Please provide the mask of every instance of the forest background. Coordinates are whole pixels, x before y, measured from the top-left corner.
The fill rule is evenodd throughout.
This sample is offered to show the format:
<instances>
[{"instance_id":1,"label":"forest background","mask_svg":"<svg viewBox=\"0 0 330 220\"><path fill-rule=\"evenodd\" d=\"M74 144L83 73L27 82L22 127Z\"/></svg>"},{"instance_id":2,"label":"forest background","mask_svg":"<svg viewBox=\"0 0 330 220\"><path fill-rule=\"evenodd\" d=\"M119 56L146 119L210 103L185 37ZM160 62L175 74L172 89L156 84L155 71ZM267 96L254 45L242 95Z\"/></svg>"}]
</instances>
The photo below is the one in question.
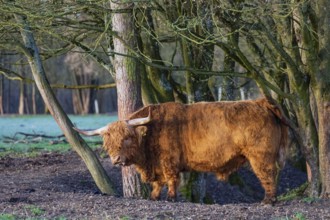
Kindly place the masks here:
<instances>
[{"instance_id":1,"label":"forest background","mask_svg":"<svg viewBox=\"0 0 330 220\"><path fill-rule=\"evenodd\" d=\"M7 113L31 114L48 112L52 114L70 143L86 163L102 192L113 194L109 178L97 178L105 174L97 163L89 163L95 159L88 147L72 129L72 125L65 115L69 113L84 114L98 112L103 113L118 110L120 120L144 104L172 101L191 103L200 101L237 100L257 97L259 92L270 101L280 107L291 130L291 138L306 161L309 180L308 194L313 197L330 197L330 124L326 122L330 119L330 26L330 1L288 1L284 0L272 1L132 1L68 1L60 0L46 1L2 0L0 11L1 82L0 93L0 110L2 114ZM124 178L134 178L134 171L123 169ZM127 190L127 196L144 193L140 190ZM124 187L134 189L140 188L125 186L124 180Z\"/></svg>"}]
</instances>

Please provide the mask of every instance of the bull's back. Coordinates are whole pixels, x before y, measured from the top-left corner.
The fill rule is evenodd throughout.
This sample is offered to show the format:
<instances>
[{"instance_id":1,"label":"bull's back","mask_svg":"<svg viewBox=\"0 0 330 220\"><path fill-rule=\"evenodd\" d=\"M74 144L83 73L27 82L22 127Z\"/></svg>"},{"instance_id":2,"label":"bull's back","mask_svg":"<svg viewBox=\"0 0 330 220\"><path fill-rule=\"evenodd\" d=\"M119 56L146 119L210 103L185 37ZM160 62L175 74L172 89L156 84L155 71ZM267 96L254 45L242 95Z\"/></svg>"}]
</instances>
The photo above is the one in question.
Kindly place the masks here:
<instances>
[{"instance_id":1,"label":"bull's back","mask_svg":"<svg viewBox=\"0 0 330 220\"><path fill-rule=\"evenodd\" d=\"M187 122L184 126L182 136L185 139L184 144L184 154L186 158L186 163L193 169L203 171L219 170L219 168L224 166L231 161L242 156L247 156L252 152L260 152L260 154L276 154L276 146L279 146L280 136L280 127L272 113L268 109L263 107L258 101L240 101L238 102L228 102L200 103L188 106L186 113Z\"/></svg>"}]
</instances>

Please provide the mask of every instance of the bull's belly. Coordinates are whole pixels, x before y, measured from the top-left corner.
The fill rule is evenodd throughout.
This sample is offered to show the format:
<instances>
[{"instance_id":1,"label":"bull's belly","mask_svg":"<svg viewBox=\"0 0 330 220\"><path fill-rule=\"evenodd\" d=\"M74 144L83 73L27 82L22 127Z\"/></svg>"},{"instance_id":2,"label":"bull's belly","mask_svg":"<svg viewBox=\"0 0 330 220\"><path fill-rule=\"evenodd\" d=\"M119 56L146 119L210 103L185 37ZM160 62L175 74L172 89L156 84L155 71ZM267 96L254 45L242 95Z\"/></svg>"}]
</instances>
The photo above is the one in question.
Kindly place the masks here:
<instances>
[{"instance_id":1,"label":"bull's belly","mask_svg":"<svg viewBox=\"0 0 330 220\"><path fill-rule=\"evenodd\" d=\"M213 160L215 161L209 160L189 160L187 164L189 169L192 170L200 172L213 172L219 174L230 174L230 173L235 171L247 161L245 157L241 155L235 155L237 156L231 158L227 160Z\"/></svg>"},{"instance_id":2,"label":"bull's belly","mask_svg":"<svg viewBox=\"0 0 330 220\"><path fill-rule=\"evenodd\" d=\"M221 169L222 165L214 163L210 163L210 161L192 161L188 163L188 169L200 172L216 172L220 167Z\"/></svg>"}]
</instances>

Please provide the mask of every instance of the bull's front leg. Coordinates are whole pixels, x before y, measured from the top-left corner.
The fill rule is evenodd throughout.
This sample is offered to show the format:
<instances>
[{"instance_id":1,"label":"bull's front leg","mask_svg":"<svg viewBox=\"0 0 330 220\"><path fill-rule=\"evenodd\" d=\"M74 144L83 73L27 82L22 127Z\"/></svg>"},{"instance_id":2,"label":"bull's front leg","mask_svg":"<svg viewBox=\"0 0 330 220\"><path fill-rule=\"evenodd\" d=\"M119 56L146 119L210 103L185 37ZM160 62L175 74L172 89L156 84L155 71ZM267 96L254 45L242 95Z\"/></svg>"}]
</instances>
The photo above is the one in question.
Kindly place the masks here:
<instances>
[{"instance_id":1,"label":"bull's front leg","mask_svg":"<svg viewBox=\"0 0 330 220\"><path fill-rule=\"evenodd\" d=\"M152 200L159 200L160 198L161 191L163 186L163 183L162 183L158 181L155 181L151 183L152 187L152 190L150 198Z\"/></svg>"},{"instance_id":2,"label":"bull's front leg","mask_svg":"<svg viewBox=\"0 0 330 220\"><path fill-rule=\"evenodd\" d=\"M167 184L168 189L167 196L167 200L170 201L176 201L177 193L177 189L180 181L179 180L179 171L180 173L179 166L179 158L175 157L164 157L162 161L161 159L161 165L164 179ZM168 155L174 155L169 153Z\"/></svg>"},{"instance_id":3,"label":"bull's front leg","mask_svg":"<svg viewBox=\"0 0 330 220\"><path fill-rule=\"evenodd\" d=\"M177 197L177 189L179 184L179 180L177 175L176 177L173 177L169 179L167 183L168 187L167 200L170 201L174 201L172 202L176 201Z\"/></svg>"}]
</instances>

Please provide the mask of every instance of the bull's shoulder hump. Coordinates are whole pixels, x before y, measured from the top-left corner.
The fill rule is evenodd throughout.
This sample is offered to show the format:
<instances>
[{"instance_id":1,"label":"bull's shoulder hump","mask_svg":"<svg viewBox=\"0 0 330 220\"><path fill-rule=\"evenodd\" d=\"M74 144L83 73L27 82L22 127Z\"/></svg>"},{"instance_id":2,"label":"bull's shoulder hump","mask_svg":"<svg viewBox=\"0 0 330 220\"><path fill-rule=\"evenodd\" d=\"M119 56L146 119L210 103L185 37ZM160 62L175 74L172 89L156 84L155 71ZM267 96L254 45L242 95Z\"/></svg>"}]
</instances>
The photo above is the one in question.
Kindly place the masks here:
<instances>
[{"instance_id":1,"label":"bull's shoulder hump","mask_svg":"<svg viewBox=\"0 0 330 220\"><path fill-rule=\"evenodd\" d=\"M144 107L143 107L136 111L131 114L130 115L128 118L129 119L133 119L137 118L144 117L148 116L149 108L155 105L149 105Z\"/></svg>"},{"instance_id":2,"label":"bull's shoulder hump","mask_svg":"<svg viewBox=\"0 0 330 220\"><path fill-rule=\"evenodd\" d=\"M165 102L167 103L156 104L152 104L145 106L131 114L128 119L132 119L142 117L147 117L149 113L149 109L151 110L151 114L152 114L156 111L157 112L162 112L170 110L175 110L185 106L187 105L181 103L175 102Z\"/></svg>"}]
</instances>

